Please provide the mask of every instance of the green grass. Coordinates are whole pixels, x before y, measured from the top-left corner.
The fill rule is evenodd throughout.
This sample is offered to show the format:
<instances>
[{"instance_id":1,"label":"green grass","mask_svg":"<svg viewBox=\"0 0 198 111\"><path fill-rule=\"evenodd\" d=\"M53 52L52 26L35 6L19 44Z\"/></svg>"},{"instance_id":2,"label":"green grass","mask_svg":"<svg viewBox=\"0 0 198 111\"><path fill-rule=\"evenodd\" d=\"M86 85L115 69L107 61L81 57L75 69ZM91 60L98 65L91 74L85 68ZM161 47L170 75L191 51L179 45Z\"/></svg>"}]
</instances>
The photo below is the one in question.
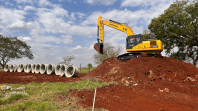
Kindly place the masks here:
<instances>
[{"instance_id":1,"label":"green grass","mask_svg":"<svg viewBox=\"0 0 198 111\"><path fill-rule=\"evenodd\" d=\"M56 107L53 106L53 102L42 102L38 101L40 102L32 101L26 101L28 102L20 103L16 103L16 104L2 110L3 111L20 111L24 110L31 111L56 111Z\"/></svg>"},{"instance_id":2,"label":"green grass","mask_svg":"<svg viewBox=\"0 0 198 111\"><path fill-rule=\"evenodd\" d=\"M81 71L79 67L78 70L79 68L79 73L88 73L89 72L89 68L87 67L81 67ZM91 67L90 70L91 71L96 67Z\"/></svg>"},{"instance_id":3,"label":"green grass","mask_svg":"<svg viewBox=\"0 0 198 111\"><path fill-rule=\"evenodd\" d=\"M69 94L69 90L75 89L79 90L88 89L93 89L107 85L106 83L96 82L85 80L86 81L81 81L70 83L64 83L60 82L56 83L34 83L36 82L30 83L25 85L28 88L24 91L29 94L29 96L17 95L9 97L11 98L6 99L2 99L2 96L0 99L0 111L6 111L21 110L41 111L46 111L67 110L65 111L70 110L90 110L89 108L87 109L83 109L76 104L77 101L79 101L79 98L70 97ZM7 84L7 85L15 87L19 87L24 86L24 84ZM70 105L65 105L70 102L72 104Z\"/></svg>"},{"instance_id":4,"label":"green grass","mask_svg":"<svg viewBox=\"0 0 198 111\"><path fill-rule=\"evenodd\" d=\"M12 96L6 99L0 99L0 105L2 105L9 104L18 100L19 100L25 96L21 94L15 94L17 95L12 95Z\"/></svg>"},{"instance_id":5,"label":"green grass","mask_svg":"<svg viewBox=\"0 0 198 111\"><path fill-rule=\"evenodd\" d=\"M3 72L4 70L5 69L0 69L0 72Z\"/></svg>"}]
</instances>

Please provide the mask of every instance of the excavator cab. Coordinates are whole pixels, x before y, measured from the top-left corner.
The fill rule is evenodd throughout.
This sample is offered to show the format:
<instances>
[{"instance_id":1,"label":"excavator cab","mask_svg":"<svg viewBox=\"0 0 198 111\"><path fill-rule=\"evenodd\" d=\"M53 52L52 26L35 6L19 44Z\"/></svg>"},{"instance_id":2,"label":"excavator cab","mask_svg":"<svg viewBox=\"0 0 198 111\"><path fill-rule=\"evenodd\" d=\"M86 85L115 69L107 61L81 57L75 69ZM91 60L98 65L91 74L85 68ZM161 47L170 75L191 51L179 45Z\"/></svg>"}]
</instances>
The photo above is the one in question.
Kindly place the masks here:
<instances>
[{"instance_id":1,"label":"excavator cab","mask_svg":"<svg viewBox=\"0 0 198 111\"><path fill-rule=\"evenodd\" d=\"M140 34L136 35L132 35L127 37L126 40L126 49L131 49L135 46L140 43L142 43L142 35Z\"/></svg>"},{"instance_id":2,"label":"excavator cab","mask_svg":"<svg viewBox=\"0 0 198 111\"><path fill-rule=\"evenodd\" d=\"M101 54L103 54L103 43L100 43L99 40L101 40L97 38L98 42L99 43L94 44L94 49Z\"/></svg>"}]
</instances>

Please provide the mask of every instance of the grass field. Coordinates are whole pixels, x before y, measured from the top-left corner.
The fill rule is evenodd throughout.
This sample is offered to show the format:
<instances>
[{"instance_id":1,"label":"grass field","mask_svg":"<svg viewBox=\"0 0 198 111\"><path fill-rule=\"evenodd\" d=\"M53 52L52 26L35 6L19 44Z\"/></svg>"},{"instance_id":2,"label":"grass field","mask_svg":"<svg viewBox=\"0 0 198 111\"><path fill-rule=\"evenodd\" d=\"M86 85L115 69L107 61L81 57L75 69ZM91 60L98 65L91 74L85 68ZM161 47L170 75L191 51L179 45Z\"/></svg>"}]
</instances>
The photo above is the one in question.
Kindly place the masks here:
<instances>
[{"instance_id":1,"label":"grass field","mask_svg":"<svg viewBox=\"0 0 198 111\"><path fill-rule=\"evenodd\" d=\"M81 67L81 71L79 67L78 69L80 74L81 73L88 73L89 72L89 68L87 67ZM96 67L91 67L90 70L91 71Z\"/></svg>"},{"instance_id":2,"label":"grass field","mask_svg":"<svg viewBox=\"0 0 198 111\"><path fill-rule=\"evenodd\" d=\"M0 69L0 72L4 71L4 69Z\"/></svg>"},{"instance_id":3,"label":"grass field","mask_svg":"<svg viewBox=\"0 0 198 111\"><path fill-rule=\"evenodd\" d=\"M24 90L28 95L29 96L25 96L21 94L19 94L15 95L8 98L3 97L3 93L0 94L0 111L20 111L24 110L33 111L55 111L59 110L63 111L86 111L90 110L90 108L84 109L79 106L76 104L80 99L72 97L69 97L69 90L74 89L80 90L87 89L93 89L107 85L106 83L90 81L86 80L85 81L81 81L70 83L60 83L62 82L56 83L35 83L35 82L27 84L3 84L6 85L13 86L13 88L24 86L28 89ZM103 109L98 109L95 111L100 110L105 110ZM10 92L12 91L6 91L8 92L6 93ZM70 105L67 104L70 103ZM2 85L1 83L0 86Z\"/></svg>"}]
</instances>

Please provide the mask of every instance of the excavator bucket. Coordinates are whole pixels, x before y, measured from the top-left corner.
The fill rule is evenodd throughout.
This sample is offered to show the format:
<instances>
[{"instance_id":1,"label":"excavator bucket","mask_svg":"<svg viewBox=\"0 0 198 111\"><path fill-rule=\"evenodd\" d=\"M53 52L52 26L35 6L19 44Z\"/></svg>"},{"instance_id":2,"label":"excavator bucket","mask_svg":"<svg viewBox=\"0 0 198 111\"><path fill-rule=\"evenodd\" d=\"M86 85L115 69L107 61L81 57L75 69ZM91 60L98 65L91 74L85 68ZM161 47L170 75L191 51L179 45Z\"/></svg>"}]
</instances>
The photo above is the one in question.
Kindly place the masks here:
<instances>
[{"instance_id":1,"label":"excavator bucket","mask_svg":"<svg viewBox=\"0 0 198 111\"><path fill-rule=\"evenodd\" d=\"M94 49L101 54L103 54L103 43L98 43L94 44Z\"/></svg>"}]
</instances>

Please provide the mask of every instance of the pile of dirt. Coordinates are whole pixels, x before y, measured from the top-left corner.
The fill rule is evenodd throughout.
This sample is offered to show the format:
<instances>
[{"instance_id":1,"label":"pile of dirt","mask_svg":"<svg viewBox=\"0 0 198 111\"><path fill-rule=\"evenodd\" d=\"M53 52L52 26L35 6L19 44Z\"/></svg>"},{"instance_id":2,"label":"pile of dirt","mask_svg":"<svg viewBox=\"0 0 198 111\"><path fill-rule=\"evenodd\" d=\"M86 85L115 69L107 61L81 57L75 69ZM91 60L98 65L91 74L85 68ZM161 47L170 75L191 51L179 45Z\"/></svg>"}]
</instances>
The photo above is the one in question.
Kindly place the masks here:
<instances>
[{"instance_id":1,"label":"pile of dirt","mask_svg":"<svg viewBox=\"0 0 198 111\"><path fill-rule=\"evenodd\" d=\"M196 95L189 93L184 93L176 92L171 90L164 92L160 92L156 86L155 89L151 89L147 87L141 88L143 87L139 87L139 85L135 86L131 86L113 85L112 85L100 88L97 89L95 101L95 108L103 108L108 110L109 111L197 111L198 109L198 98L197 96L198 92ZM93 103L94 94L94 90L88 91L87 90L81 91L73 90L70 92L70 96L78 97L82 99L83 100L77 103L78 104L85 108L92 107ZM186 88L184 89L191 90L191 88L190 88Z\"/></svg>"},{"instance_id":2,"label":"pile of dirt","mask_svg":"<svg viewBox=\"0 0 198 111\"><path fill-rule=\"evenodd\" d=\"M170 111L174 110L181 111L198 110L198 76L198 69L193 65L173 58L163 57L165 58L145 57L137 57L139 58L134 58L126 62L119 61L117 58L110 58L106 60L101 64L85 76L92 78L100 78L101 81L108 82L115 81L116 84L100 88L97 89L96 105L94 106L97 108L104 108L111 111L120 110L128 111L135 110L149 110ZM85 90L83 91L78 91L74 90L70 92L71 96L75 96L79 97L84 100L78 103L84 107L91 107L93 103L94 90L90 91Z\"/></svg>"},{"instance_id":3,"label":"pile of dirt","mask_svg":"<svg viewBox=\"0 0 198 111\"><path fill-rule=\"evenodd\" d=\"M181 61L174 58L162 57L164 58L146 57L137 57L139 58L134 58L125 62L117 60L117 58L110 58L106 60L96 68L87 74L87 76L92 77L100 77L101 80L107 82L113 81L120 82L125 82L127 81L133 84L137 82L145 81L149 81L151 82L156 81L160 81L167 82L165 81L174 82L192 82L194 83L198 77L198 69L193 65L192 64Z\"/></svg>"}]
</instances>

